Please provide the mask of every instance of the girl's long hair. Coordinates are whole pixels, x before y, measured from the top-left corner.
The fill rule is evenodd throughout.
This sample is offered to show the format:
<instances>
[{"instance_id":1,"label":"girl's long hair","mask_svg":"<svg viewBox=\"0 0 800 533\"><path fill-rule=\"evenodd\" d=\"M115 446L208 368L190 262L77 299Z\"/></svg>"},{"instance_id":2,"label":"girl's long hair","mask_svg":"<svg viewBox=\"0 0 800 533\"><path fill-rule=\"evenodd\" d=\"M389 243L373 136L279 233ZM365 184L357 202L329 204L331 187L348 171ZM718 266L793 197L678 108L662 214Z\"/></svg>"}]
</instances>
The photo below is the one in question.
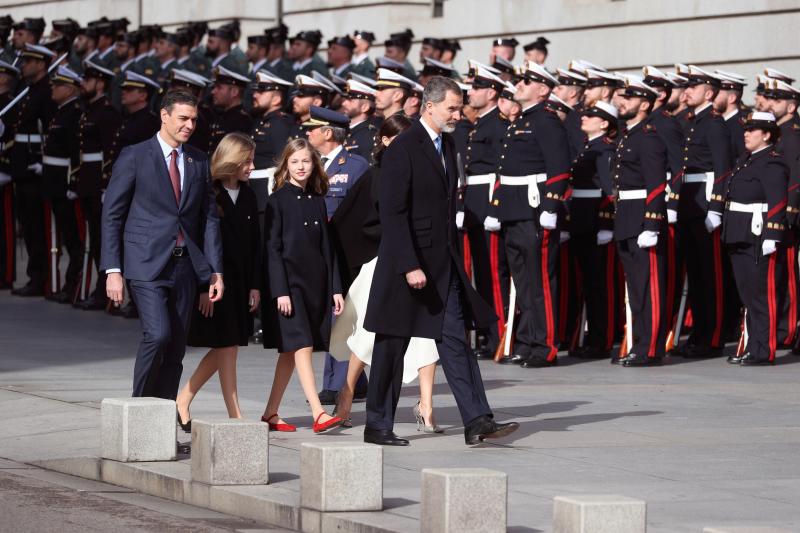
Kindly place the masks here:
<instances>
[{"instance_id":1,"label":"girl's long hair","mask_svg":"<svg viewBox=\"0 0 800 533\"><path fill-rule=\"evenodd\" d=\"M226 135L220 142L211 158L210 170L213 180L221 180L234 177L237 178L241 175L244 167L252 157L255 149L255 144L248 135L238 132L233 132Z\"/></svg>"},{"instance_id":2,"label":"girl's long hair","mask_svg":"<svg viewBox=\"0 0 800 533\"><path fill-rule=\"evenodd\" d=\"M325 195L328 190L328 177L325 171L319 155L311 145L307 139L297 138L289 141L281 154L275 174L275 182L273 192L279 190L283 185L289 181L288 161L293 154L301 150L308 150L311 156L312 162L312 172L308 179L308 184L306 189L314 192L319 195Z\"/></svg>"}]
</instances>

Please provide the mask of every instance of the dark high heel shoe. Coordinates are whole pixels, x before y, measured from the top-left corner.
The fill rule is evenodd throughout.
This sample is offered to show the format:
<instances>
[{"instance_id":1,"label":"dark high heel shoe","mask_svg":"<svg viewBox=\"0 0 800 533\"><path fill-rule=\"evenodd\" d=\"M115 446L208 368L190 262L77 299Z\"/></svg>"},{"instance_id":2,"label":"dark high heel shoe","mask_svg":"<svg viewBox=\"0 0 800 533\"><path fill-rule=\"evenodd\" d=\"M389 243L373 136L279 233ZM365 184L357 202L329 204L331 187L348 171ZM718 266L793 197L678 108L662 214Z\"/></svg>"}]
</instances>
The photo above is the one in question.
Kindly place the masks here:
<instances>
[{"instance_id":1,"label":"dark high heel shoe","mask_svg":"<svg viewBox=\"0 0 800 533\"><path fill-rule=\"evenodd\" d=\"M191 433L192 422L190 418L189 422L183 423L179 412L176 406L176 419L182 430L187 433Z\"/></svg>"}]
</instances>

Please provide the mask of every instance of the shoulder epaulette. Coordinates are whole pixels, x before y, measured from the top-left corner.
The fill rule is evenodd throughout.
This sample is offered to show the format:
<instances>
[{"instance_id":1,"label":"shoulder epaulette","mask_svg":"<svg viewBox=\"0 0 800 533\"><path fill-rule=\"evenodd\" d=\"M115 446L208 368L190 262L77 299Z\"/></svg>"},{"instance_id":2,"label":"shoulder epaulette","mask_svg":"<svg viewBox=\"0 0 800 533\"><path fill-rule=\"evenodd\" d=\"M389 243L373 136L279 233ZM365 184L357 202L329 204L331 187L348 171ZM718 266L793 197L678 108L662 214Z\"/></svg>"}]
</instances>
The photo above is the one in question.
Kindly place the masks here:
<instances>
[{"instance_id":1,"label":"shoulder epaulette","mask_svg":"<svg viewBox=\"0 0 800 533\"><path fill-rule=\"evenodd\" d=\"M770 151L769 155L773 157L781 158L783 157L782 154L774 150Z\"/></svg>"},{"instance_id":2,"label":"shoulder epaulette","mask_svg":"<svg viewBox=\"0 0 800 533\"><path fill-rule=\"evenodd\" d=\"M643 130L648 133L651 133L656 131L656 127L653 125L649 123L647 123L646 125L645 123Z\"/></svg>"}]
</instances>

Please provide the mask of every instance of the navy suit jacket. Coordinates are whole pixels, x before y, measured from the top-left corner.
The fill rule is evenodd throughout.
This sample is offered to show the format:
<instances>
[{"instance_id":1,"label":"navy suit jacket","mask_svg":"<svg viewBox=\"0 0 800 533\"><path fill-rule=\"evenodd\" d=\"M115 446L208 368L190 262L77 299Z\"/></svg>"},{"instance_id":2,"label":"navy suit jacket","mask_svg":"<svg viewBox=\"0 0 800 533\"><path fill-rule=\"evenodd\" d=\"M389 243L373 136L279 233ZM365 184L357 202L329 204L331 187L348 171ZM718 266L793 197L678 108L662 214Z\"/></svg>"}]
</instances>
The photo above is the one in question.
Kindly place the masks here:
<instances>
[{"instance_id":1,"label":"navy suit jacket","mask_svg":"<svg viewBox=\"0 0 800 533\"><path fill-rule=\"evenodd\" d=\"M366 171L369 167L367 160L357 154L351 153L343 145L340 151L327 169L326 172L329 178L329 188L325 199L328 218L330 219L344 199L350 189L354 186L356 182Z\"/></svg>"},{"instance_id":2,"label":"navy suit jacket","mask_svg":"<svg viewBox=\"0 0 800 533\"><path fill-rule=\"evenodd\" d=\"M154 136L147 140L125 148L115 162L104 200L102 215L102 232L101 270L120 268L124 277L129 280L152 281L156 279L170 260L180 228L194 269L200 282L209 280L211 273L222 273L222 250L219 223L207 156L192 146L184 144L184 176L180 204L176 203L165 159L159 141Z\"/></svg>"}]
</instances>

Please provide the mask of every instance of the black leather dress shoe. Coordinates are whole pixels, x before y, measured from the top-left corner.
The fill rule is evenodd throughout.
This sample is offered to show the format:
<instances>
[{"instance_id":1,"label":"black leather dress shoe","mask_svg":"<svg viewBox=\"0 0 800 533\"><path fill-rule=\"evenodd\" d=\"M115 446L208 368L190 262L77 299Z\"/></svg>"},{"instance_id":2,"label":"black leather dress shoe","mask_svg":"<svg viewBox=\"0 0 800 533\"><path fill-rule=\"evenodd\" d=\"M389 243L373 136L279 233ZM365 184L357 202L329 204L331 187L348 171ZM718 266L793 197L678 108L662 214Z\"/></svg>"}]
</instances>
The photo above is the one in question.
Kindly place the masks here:
<instances>
[{"instance_id":1,"label":"black leather dress shoe","mask_svg":"<svg viewBox=\"0 0 800 533\"><path fill-rule=\"evenodd\" d=\"M364 442L381 445L394 446L405 446L409 445L409 441L401 438L394 434L393 431L387 430L380 430L368 428L365 428L364 433Z\"/></svg>"},{"instance_id":2,"label":"black leather dress shoe","mask_svg":"<svg viewBox=\"0 0 800 533\"><path fill-rule=\"evenodd\" d=\"M521 364L527 357L520 354L508 354L510 355L505 355L499 360L499 364Z\"/></svg>"},{"instance_id":3,"label":"black leather dress shoe","mask_svg":"<svg viewBox=\"0 0 800 533\"><path fill-rule=\"evenodd\" d=\"M578 358L583 359L606 359L609 355L609 351L596 348L592 347L585 346L583 347L579 347L569 352L569 356Z\"/></svg>"},{"instance_id":4,"label":"black leather dress shoe","mask_svg":"<svg viewBox=\"0 0 800 533\"><path fill-rule=\"evenodd\" d=\"M494 355L494 351L489 349L488 347L480 347L473 350L473 356L477 359L482 360L486 360L493 359Z\"/></svg>"},{"instance_id":5,"label":"black leather dress shoe","mask_svg":"<svg viewBox=\"0 0 800 533\"><path fill-rule=\"evenodd\" d=\"M635 354L633 353L628 355L622 362L622 366L629 367L659 366L662 364L662 357L656 357L650 358L645 355Z\"/></svg>"},{"instance_id":6,"label":"black leather dress shoe","mask_svg":"<svg viewBox=\"0 0 800 533\"><path fill-rule=\"evenodd\" d=\"M36 297L44 295L44 288L40 286L34 285L29 283L24 286L13 290L11 292L12 295L24 297Z\"/></svg>"},{"instance_id":7,"label":"black leather dress shoe","mask_svg":"<svg viewBox=\"0 0 800 533\"><path fill-rule=\"evenodd\" d=\"M619 356L618 354L615 354L611 356L610 360L610 364L622 364L624 361L628 356L627 355L623 356Z\"/></svg>"},{"instance_id":8,"label":"black leather dress shoe","mask_svg":"<svg viewBox=\"0 0 800 533\"><path fill-rule=\"evenodd\" d=\"M75 307L84 310L102 310L106 308L107 304L105 297L102 299L91 297L86 300L80 301L72 305Z\"/></svg>"},{"instance_id":9,"label":"black leather dress shoe","mask_svg":"<svg viewBox=\"0 0 800 533\"><path fill-rule=\"evenodd\" d=\"M757 366L774 365L774 361L770 361L769 359L765 359L757 358L748 353L742 357L740 362L740 366Z\"/></svg>"},{"instance_id":10,"label":"black leather dress shoe","mask_svg":"<svg viewBox=\"0 0 800 533\"><path fill-rule=\"evenodd\" d=\"M727 362L731 364L740 364L743 358L747 355L749 354L745 353L744 353L739 355L735 354L731 355L727 358Z\"/></svg>"},{"instance_id":11,"label":"black leather dress shoe","mask_svg":"<svg viewBox=\"0 0 800 533\"><path fill-rule=\"evenodd\" d=\"M337 391L325 389L320 391L318 395L320 403L323 405L335 405L337 398Z\"/></svg>"},{"instance_id":12,"label":"black leather dress shoe","mask_svg":"<svg viewBox=\"0 0 800 533\"><path fill-rule=\"evenodd\" d=\"M548 360L545 358L537 356L531 356L527 358L520 364L524 368L543 368L557 366L558 364L558 359Z\"/></svg>"},{"instance_id":13,"label":"black leather dress shoe","mask_svg":"<svg viewBox=\"0 0 800 533\"><path fill-rule=\"evenodd\" d=\"M485 439L491 439L504 437L514 432L519 428L519 424L515 422L505 423L498 423L492 418L484 414L470 422L464 429L466 445L473 445L478 444Z\"/></svg>"}]
</instances>

